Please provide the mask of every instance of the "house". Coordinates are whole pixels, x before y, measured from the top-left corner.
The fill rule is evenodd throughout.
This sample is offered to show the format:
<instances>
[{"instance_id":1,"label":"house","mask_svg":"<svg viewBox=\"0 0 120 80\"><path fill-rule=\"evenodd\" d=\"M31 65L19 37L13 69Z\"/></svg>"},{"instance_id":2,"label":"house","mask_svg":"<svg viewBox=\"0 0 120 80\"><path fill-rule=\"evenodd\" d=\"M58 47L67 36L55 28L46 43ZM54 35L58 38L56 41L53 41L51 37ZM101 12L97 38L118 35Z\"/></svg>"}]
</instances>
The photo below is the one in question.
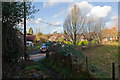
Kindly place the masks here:
<instances>
[{"instance_id":1,"label":"house","mask_svg":"<svg viewBox=\"0 0 120 80\"><path fill-rule=\"evenodd\" d=\"M31 34L27 34L26 36L26 40L29 41L33 42L35 40L35 36Z\"/></svg>"},{"instance_id":2,"label":"house","mask_svg":"<svg viewBox=\"0 0 120 80\"><path fill-rule=\"evenodd\" d=\"M35 41L35 36L31 34L27 34L26 37L26 42L27 46L33 46L33 42Z\"/></svg>"},{"instance_id":3,"label":"house","mask_svg":"<svg viewBox=\"0 0 120 80\"><path fill-rule=\"evenodd\" d=\"M64 38L64 34L60 33L53 33L53 35L49 37L49 39L47 40L52 41L56 41L57 40L61 37L62 37Z\"/></svg>"},{"instance_id":4,"label":"house","mask_svg":"<svg viewBox=\"0 0 120 80\"><path fill-rule=\"evenodd\" d=\"M102 33L103 35L103 42L102 40L103 43L108 41L109 40L114 40L118 39L117 34L117 33L114 27L111 29L104 29Z\"/></svg>"}]
</instances>

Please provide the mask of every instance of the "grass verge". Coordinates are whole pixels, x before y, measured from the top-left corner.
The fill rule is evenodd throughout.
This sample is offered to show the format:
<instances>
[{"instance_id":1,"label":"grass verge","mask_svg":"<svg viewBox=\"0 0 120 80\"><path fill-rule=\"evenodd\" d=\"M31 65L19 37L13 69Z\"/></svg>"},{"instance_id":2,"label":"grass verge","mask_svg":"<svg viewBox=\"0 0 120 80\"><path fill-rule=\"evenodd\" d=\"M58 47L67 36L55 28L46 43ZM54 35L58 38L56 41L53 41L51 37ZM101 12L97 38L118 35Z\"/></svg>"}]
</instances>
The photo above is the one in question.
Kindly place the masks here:
<instances>
[{"instance_id":1,"label":"grass verge","mask_svg":"<svg viewBox=\"0 0 120 80\"><path fill-rule=\"evenodd\" d=\"M83 52L89 59L89 63L95 65L98 70L95 74L96 74L101 78L111 78L112 76L112 62L116 63L115 64L115 76L117 79L118 75L118 44L115 42L111 42L113 43L108 43L103 45L103 46L91 48L83 51Z\"/></svg>"}]
</instances>

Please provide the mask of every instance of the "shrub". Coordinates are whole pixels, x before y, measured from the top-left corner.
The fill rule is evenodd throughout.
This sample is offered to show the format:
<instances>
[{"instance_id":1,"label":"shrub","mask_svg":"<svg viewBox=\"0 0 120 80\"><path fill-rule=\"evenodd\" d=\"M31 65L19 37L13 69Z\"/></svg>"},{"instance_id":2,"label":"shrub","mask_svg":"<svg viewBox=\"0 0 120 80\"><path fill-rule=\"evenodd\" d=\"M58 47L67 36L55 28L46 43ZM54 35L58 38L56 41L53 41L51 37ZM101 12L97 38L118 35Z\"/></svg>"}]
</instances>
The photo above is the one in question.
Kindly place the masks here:
<instances>
[{"instance_id":1,"label":"shrub","mask_svg":"<svg viewBox=\"0 0 120 80\"><path fill-rule=\"evenodd\" d=\"M111 41L115 42L119 42L119 40L117 39Z\"/></svg>"},{"instance_id":2,"label":"shrub","mask_svg":"<svg viewBox=\"0 0 120 80\"><path fill-rule=\"evenodd\" d=\"M88 45L88 41L79 41L78 45L81 46L79 45L85 46L83 45Z\"/></svg>"},{"instance_id":3,"label":"shrub","mask_svg":"<svg viewBox=\"0 0 120 80\"><path fill-rule=\"evenodd\" d=\"M68 44L67 41L64 41L65 44Z\"/></svg>"},{"instance_id":4,"label":"shrub","mask_svg":"<svg viewBox=\"0 0 120 80\"><path fill-rule=\"evenodd\" d=\"M92 45L98 44L97 41L98 40L92 40Z\"/></svg>"}]
</instances>

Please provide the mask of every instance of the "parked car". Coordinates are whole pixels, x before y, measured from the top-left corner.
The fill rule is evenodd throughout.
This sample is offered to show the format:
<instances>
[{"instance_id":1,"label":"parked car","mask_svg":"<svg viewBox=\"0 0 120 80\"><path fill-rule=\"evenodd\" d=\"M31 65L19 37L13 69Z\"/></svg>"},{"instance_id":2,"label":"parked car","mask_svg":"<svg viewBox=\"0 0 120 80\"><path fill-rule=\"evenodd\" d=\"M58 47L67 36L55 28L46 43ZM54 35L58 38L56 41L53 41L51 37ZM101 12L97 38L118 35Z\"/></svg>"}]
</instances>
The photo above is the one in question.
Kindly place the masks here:
<instances>
[{"instance_id":1,"label":"parked car","mask_svg":"<svg viewBox=\"0 0 120 80\"><path fill-rule=\"evenodd\" d=\"M26 46L28 47L32 46L30 47L34 47L34 46L31 41L26 41Z\"/></svg>"},{"instance_id":2,"label":"parked car","mask_svg":"<svg viewBox=\"0 0 120 80\"><path fill-rule=\"evenodd\" d=\"M43 45L40 49L40 53L41 51L43 53L48 51L48 47L46 43L43 43Z\"/></svg>"}]
</instances>

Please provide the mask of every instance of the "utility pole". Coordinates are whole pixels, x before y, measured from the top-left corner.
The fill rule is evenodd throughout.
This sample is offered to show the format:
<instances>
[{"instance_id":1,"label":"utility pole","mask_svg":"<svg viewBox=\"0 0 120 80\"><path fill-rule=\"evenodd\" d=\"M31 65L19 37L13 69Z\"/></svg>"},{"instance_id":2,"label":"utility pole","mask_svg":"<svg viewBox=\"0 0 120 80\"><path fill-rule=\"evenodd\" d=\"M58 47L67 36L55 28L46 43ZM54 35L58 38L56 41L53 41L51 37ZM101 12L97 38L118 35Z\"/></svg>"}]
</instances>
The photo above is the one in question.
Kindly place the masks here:
<instances>
[{"instance_id":1,"label":"utility pole","mask_svg":"<svg viewBox=\"0 0 120 80\"><path fill-rule=\"evenodd\" d=\"M26 51L26 2L24 2L24 59L27 60Z\"/></svg>"}]
</instances>

